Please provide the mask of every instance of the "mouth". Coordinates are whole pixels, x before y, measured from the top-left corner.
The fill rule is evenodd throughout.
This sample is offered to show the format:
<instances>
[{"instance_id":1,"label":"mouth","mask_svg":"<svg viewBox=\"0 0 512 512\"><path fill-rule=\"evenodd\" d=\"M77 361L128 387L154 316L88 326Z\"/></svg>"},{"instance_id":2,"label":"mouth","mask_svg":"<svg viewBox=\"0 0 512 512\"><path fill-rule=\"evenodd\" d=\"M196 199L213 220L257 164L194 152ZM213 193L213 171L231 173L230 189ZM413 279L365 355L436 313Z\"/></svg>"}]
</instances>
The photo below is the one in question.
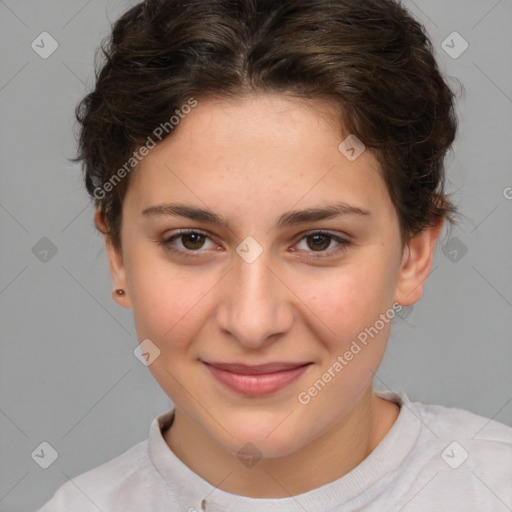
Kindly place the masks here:
<instances>
[{"instance_id":1,"label":"mouth","mask_svg":"<svg viewBox=\"0 0 512 512\"><path fill-rule=\"evenodd\" d=\"M236 363L204 362L203 363L215 379L228 388L240 394L254 396L261 396L274 393L288 386L302 375L312 363L296 363L278 362L259 365L248 365Z\"/></svg>"}]
</instances>

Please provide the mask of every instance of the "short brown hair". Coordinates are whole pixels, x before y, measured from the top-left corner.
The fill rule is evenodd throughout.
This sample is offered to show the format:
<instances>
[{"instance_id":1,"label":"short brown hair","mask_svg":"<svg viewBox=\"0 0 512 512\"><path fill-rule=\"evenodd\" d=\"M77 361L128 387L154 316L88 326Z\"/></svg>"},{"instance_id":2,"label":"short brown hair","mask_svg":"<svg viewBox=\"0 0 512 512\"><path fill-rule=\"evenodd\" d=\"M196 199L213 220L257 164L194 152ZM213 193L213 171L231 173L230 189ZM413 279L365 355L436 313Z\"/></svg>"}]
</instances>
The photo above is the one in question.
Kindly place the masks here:
<instances>
[{"instance_id":1,"label":"short brown hair","mask_svg":"<svg viewBox=\"0 0 512 512\"><path fill-rule=\"evenodd\" d=\"M105 218L109 236L116 247L121 248L120 236L122 205L129 182L129 175L99 197L97 192L132 156L134 151L147 142L149 135L192 97L199 100L214 97L233 98L253 92L280 92L306 98L332 100L338 105L346 129L375 151L392 201L397 211L403 243L442 216L453 222L456 209L444 192L444 158L455 137L457 125L453 93L441 75L433 55L433 48L424 28L399 2L392 0L148 0L130 9L117 20L110 35L100 46L106 61L96 73L96 87L77 105L76 116L80 124L79 151L74 161L82 161L86 188Z\"/></svg>"}]
</instances>

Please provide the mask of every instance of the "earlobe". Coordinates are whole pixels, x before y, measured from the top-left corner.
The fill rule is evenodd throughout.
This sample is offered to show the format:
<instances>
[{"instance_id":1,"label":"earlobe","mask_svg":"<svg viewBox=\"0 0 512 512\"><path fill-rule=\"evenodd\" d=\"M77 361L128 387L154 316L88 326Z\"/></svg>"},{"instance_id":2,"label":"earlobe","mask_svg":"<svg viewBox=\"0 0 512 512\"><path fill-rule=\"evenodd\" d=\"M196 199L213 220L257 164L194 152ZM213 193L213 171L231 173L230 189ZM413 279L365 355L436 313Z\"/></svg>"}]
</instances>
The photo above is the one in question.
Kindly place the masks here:
<instances>
[{"instance_id":1,"label":"earlobe","mask_svg":"<svg viewBox=\"0 0 512 512\"><path fill-rule=\"evenodd\" d=\"M434 226L426 228L415 236L404 248L402 262L397 287L395 301L405 306L409 306L416 303L422 296L424 286L431 270L436 244L443 226L444 218L439 218Z\"/></svg>"},{"instance_id":2,"label":"earlobe","mask_svg":"<svg viewBox=\"0 0 512 512\"><path fill-rule=\"evenodd\" d=\"M129 296L126 277L126 273L122 251L115 247L111 239L107 234L107 226L102 212L98 209L95 213L94 218L95 223L98 229L102 230L108 259L110 272L113 282L113 286L112 297L118 304L126 308L131 308L131 302ZM123 290L125 293L117 293L116 290Z\"/></svg>"}]
</instances>

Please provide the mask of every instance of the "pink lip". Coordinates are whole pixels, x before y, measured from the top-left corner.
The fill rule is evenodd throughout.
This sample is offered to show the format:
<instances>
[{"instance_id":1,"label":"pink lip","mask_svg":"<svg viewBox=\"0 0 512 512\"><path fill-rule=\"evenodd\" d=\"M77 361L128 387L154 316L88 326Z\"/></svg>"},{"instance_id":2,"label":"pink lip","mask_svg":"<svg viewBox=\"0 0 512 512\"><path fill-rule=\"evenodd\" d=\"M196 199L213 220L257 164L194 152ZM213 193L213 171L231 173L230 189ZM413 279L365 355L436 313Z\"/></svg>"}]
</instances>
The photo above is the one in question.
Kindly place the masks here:
<instances>
[{"instance_id":1,"label":"pink lip","mask_svg":"<svg viewBox=\"0 0 512 512\"><path fill-rule=\"evenodd\" d=\"M217 363L205 363L206 367L216 379L233 390L242 394L255 396L260 395L265 395L277 392L290 384L306 371L311 363L272 363L261 365L250 366L239 364Z\"/></svg>"}]
</instances>

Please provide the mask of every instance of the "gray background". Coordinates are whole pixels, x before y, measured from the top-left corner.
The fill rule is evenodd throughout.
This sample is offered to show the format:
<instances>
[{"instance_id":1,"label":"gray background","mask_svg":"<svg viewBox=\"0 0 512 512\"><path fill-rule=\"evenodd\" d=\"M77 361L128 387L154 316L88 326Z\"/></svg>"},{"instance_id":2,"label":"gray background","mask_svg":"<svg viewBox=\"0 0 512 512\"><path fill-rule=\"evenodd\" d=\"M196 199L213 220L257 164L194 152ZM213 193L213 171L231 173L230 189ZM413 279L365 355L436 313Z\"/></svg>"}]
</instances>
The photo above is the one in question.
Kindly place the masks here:
<instances>
[{"instance_id":1,"label":"gray background","mask_svg":"<svg viewBox=\"0 0 512 512\"><path fill-rule=\"evenodd\" d=\"M90 0L0 1L0 151L2 178L0 202L1 247L0 284L1 327L0 456L0 511L31 511L42 505L67 479L105 462L146 437L151 420L173 405L133 353L137 342L131 311L119 307L111 298L112 285L102 240L93 227L93 210L82 186L80 168L66 160L75 154L73 107L94 84L94 54L110 23L135 2ZM423 298L404 320L396 320L387 354L376 380L376 388L405 389L413 400L464 408L512 426L512 265L512 198L512 174L511 113L512 109L511 60L512 36L512 0L405 1L405 5L424 23L433 40L442 70L464 83L465 95L459 95L460 133L448 162L449 189L464 215L462 225L443 235ZM47 469L42 469L30 456L43 440L53 445L60 457ZM455 30L470 44L463 54L454 59L443 50L442 42ZM45 60L30 45L45 30L58 42L58 49ZM461 40L448 41L453 51L461 50ZM53 243L56 254L40 252Z\"/></svg>"}]
</instances>

